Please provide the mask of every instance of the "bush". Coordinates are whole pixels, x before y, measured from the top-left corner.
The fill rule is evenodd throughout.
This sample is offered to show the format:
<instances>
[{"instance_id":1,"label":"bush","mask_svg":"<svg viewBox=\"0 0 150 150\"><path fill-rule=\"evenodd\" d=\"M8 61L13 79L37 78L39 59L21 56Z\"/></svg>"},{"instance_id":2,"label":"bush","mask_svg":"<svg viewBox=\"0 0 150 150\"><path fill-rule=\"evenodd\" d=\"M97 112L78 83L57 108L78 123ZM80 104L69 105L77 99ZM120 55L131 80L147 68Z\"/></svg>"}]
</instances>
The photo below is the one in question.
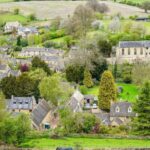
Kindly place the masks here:
<instances>
[{"instance_id":1,"label":"bush","mask_svg":"<svg viewBox=\"0 0 150 150\"><path fill-rule=\"evenodd\" d=\"M28 17L30 21L32 21L36 20L36 18L35 14L30 14Z\"/></svg>"},{"instance_id":2,"label":"bush","mask_svg":"<svg viewBox=\"0 0 150 150\"><path fill-rule=\"evenodd\" d=\"M80 86L80 90L82 94L87 94L88 88L84 86Z\"/></svg>"},{"instance_id":3,"label":"bush","mask_svg":"<svg viewBox=\"0 0 150 150\"><path fill-rule=\"evenodd\" d=\"M15 10L14 8L14 15L18 15L20 10L18 9L20 8L16 8Z\"/></svg>"},{"instance_id":4,"label":"bush","mask_svg":"<svg viewBox=\"0 0 150 150\"><path fill-rule=\"evenodd\" d=\"M20 46L16 46L12 49L15 51L21 51L22 49L22 47Z\"/></svg>"}]
</instances>

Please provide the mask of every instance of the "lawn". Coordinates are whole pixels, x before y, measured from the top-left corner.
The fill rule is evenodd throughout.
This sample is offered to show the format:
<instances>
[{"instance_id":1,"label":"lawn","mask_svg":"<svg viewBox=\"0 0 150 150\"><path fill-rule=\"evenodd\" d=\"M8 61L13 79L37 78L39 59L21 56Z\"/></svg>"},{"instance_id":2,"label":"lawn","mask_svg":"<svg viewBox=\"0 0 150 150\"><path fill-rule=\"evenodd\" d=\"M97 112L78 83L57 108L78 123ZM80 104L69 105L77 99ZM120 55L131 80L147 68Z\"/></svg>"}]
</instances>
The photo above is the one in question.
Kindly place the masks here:
<instances>
[{"instance_id":1,"label":"lawn","mask_svg":"<svg viewBox=\"0 0 150 150\"><path fill-rule=\"evenodd\" d=\"M0 24L3 24L10 21L18 21L24 24L27 23L28 19L25 17L21 15L16 15L9 13L3 13L1 14L0 15Z\"/></svg>"},{"instance_id":2,"label":"lawn","mask_svg":"<svg viewBox=\"0 0 150 150\"><path fill-rule=\"evenodd\" d=\"M13 2L13 0L0 0L0 3Z\"/></svg>"},{"instance_id":3,"label":"lawn","mask_svg":"<svg viewBox=\"0 0 150 150\"><path fill-rule=\"evenodd\" d=\"M122 86L123 88L123 92L117 97L121 100L132 102L135 102L136 98L138 94L138 87L137 87L133 84L118 83L117 82L117 86ZM93 88L89 88L86 94L89 94L98 95L99 90L99 86L94 86Z\"/></svg>"},{"instance_id":4,"label":"lawn","mask_svg":"<svg viewBox=\"0 0 150 150\"><path fill-rule=\"evenodd\" d=\"M75 147L78 145L79 145L83 148L118 148L141 148L139 147L149 148L150 146L150 140L144 140L126 139L109 139L91 138L83 138L75 137L77 138L72 137L68 137L70 138L56 139L41 138L39 139L28 139L24 140L24 142L19 146L28 148L26 147L34 148L32 147L41 148L56 149L56 147Z\"/></svg>"},{"instance_id":5,"label":"lawn","mask_svg":"<svg viewBox=\"0 0 150 150\"><path fill-rule=\"evenodd\" d=\"M127 0L127 2L131 2L135 4L140 4L144 2L145 1L147 0ZM126 0L118 0L118 2L122 2Z\"/></svg>"}]
</instances>

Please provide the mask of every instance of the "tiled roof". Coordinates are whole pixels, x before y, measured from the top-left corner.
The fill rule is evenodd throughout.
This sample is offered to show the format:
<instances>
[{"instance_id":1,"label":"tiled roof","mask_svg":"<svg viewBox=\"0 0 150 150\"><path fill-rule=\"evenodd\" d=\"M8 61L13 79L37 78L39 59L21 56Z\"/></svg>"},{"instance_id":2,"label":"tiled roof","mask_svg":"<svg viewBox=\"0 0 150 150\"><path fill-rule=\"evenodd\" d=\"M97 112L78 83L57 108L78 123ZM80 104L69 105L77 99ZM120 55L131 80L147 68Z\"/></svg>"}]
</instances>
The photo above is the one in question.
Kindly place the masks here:
<instances>
[{"instance_id":1,"label":"tiled roof","mask_svg":"<svg viewBox=\"0 0 150 150\"><path fill-rule=\"evenodd\" d=\"M117 103L113 103L111 106L110 111L110 116L113 117L123 117L134 116L134 114L132 108L132 104L128 102L115 102ZM129 110L131 107L131 112L129 112ZM118 108L118 112L117 110Z\"/></svg>"},{"instance_id":2,"label":"tiled roof","mask_svg":"<svg viewBox=\"0 0 150 150\"><path fill-rule=\"evenodd\" d=\"M150 47L150 41L123 41L119 42L119 47L122 48L129 48L134 47L132 48L136 47L134 48L139 47L146 47L144 48Z\"/></svg>"},{"instance_id":3,"label":"tiled roof","mask_svg":"<svg viewBox=\"0 0 150 150\"><path fill-rule=\"evenodd\" d=\"M31 115L31 118L34 123L35 124L39 127L43 120L49 112L50 111L50 107L48 103L44 100L41 100L37 106L33 111Z\"/></svg>"}]
</instances>

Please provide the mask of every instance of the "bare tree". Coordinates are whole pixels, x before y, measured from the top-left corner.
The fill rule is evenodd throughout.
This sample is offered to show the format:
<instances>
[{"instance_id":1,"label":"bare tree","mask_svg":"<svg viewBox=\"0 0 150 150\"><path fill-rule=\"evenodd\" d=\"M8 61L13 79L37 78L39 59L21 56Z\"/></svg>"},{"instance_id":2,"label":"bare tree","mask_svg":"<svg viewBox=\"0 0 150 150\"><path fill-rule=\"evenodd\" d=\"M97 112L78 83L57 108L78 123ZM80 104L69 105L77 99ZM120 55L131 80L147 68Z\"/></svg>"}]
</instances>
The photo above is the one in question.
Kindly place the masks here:
<instances>
[{"instance_id":1,"label":"bare tree","mask_svg":"<svg viewBox=\"0 0 150 150\"><path fill-rule=\"evenodd\" d=\"M141 8L143 8L145 11L145 13L149 12L147 11L150 10L150 1L146 1L142 3Z\"/></svg>"}]
</instances>

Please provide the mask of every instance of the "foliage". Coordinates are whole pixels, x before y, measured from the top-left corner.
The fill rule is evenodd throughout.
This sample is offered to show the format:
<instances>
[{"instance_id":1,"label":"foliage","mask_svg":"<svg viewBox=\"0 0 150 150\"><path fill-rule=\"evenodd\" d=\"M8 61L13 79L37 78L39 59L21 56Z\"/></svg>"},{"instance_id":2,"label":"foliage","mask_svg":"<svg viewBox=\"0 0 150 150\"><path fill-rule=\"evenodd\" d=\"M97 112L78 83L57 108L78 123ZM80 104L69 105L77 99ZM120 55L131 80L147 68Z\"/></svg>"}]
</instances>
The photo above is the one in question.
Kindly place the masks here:
<instances>
[{"instance_id":1,"label":"foliage","mask_svg":"<svg viewBox=\"0 0 150 150\"><path fill-rule=\"evenodd\" d=\"M150 10L150 2L148 1L144 1L141 6L145 11L147 14L148 10Z\"/></svg>"},{"instance_id":2,"label":"foliage","mask_svg":"<svg viewBox=\"0 0 150 150\"><path fill-rule=\"evenodd\" d=\"M123 82L127 83L131 83L132 81L132 64L127 63L123 63L125 64L122 64L122 74Z\"/></svg>"},{"instance_id":3,"label":"foliage","mask_svg":"<svg viewBox=\"0 0 150 150\"><path fill-rule=\"evenodd\" d=\"M22 49L22 47L20 46L14 46L13 50L17 52L17 51L21 51Z\"/></svg>"},{"instance_id":4,"label":"foliage","mask_svg":"<svg viewBox=\"0 0 150 150\"><path fill-rule=\"evenodd\" d=\"M29 71L29 66L26 64L21 64L20 67L21 72L25 72Z\"/></svg>"},{"instance_id":5,"label":"foliage","mask_svg":"<svg viewBox=\"0 0 150 150\"><path fill-rule=\"evenodd\" d=\"M65 71L67 80L70 82L82 83L84 76L84 66L77 65L73 64L75 65L71 65L67 66L67 67Z\"/></svg>"},{"instance_id":6,"label":"foliage","mask_svg":"<svg viewBox=\"0 0 150 150\"><path fill-rule=\"evenodd\" d=\"M25 73L22 74L18 77L17 78L12 76L6 77L2 79L1 83L1 87L3 92L6 97L7 98L11 98L12 95L17 96L32 96L34 95L34 91L35 87L34 89L35 84L34 80L33 80Z\"/></svg>"},{"instance_id":7,"label":"foliage","mask_svg":"<svg viewBox=\"0 0 150 150\"><path fill-rule=\"evenodd\" d=\"M96 0L90 0L85 4L93 10L93 11L97 12L104 13L108 11L108 6L104 3L100 3Z\"/></svg>"},{"instance_id":8,"label":"foliage","mask_svg":"<svg viewBox=\"0 0 150 150\"><path fill-rule=\"evenodd\" d=\"M50 29L53 30L58 30L60 25L61 19L61 17L57 16L59 17L54 18L51 22Z\"/></svg>"},{"instance_id":9,"label":"foliage","mask_svg":"<svg viewBox=\"0 0 150 150\"><path fill-rule=\"evenodd\" d=\"M64 101L68 100L70 95L71 95L73 89L70 86L67 82L62 82L62 78L61 80L60 76L56 75L51 75L53 76L43 78L39 85L40 95L48 101L50 101L52 105L56 107L57 106L61 104L62 103L64 103Z\"/></svg>"},{"instance_id":10,"label":"foliage","mask_svg":"<svg viewBox=\"0 0 150 150\"><path fill-rule=\"evenodd\" d=\"M100 82L99 97L99 108L103 110L108 111L110 110L110 107L111 101L116 101L117 97L117 93L115 85L114 79L110 71L105 71L102 75L101 81Z\"/></svg>"},{"instance_id":11,"label":"foliage","mask_svg":"<svg viewBox=\"0 0 150 150\"><path fill-rule=\"evenodd\" d=\"M3 95L2 91L0 91L0 111L4 109L5 109L6 105L4 93ZM1 115L0 113L0 117L1 119Z\"/></svg>"},{"instance_id":12,"label":"foliage","mask_svg":"<svg viewBox=\"0 0 150 150\"><path fill-rule=\"evenodd\" d=\"M133 66L132 72L132 76L133 82L137 85L142 85L146 80L150 80L150 74L149 76L150 70L150 64L145 62L135 62Z\"/></svg>"},{"instance_id":13,"label":"foliage","mask_svg":"<svg viewBox=\"0 0 150 150\"><path fill-rule=\"evenodd\" d=\"M37 19L35 15L36 14L30 14L28 17L30 21L33 21Z\"/></svg>"},{"instance_id":14,"label":"foliage","mask_svg":"<svg viewBox=\"0 0 150 150\"><path fill-rule=\"evenodd\" d=\"M32 67L35 68L41 68L49 75L53 74L52 73L49 67L48 68L48 64L46 63L38 57L34 57L32 60Z\"/></svg>"},{"instance_id":15,"label":"foliage","mask_svg":"<svg viewBox=\"0 0 150 150\"><path fill-rule=\"evenodd\" d=\"M0 120L0 140L1 140L6 143L11 144L17 144L22 142L23 140L27 135L30 129L30 124L29 117L27 115L23 114L20 115L16 118L14 118L10 116L5 117L1 122Z\"/></svg>"},{"instance_id":16,"label":"foliage","mask_svg":"<svg viewBox=\"0 0 150 150\"><path fill-rule=\"evenodd\" d=\"M150 82L146 82L143 86L139 95L139 97L134 105L134 110L137 114L137 116L134 120L133 125L133 130L136 134L143 135L150 135L150 115L147 114L150 114L150 105L149 107L150 101Z\"/></svg>"},{"instance_id":17,"label":"foliage","mask_svg":"<svg viewBox=\"0 0 150 150\"><path fill-rule=\"evenodd\" d=\"M93 86L93 83L91 74L89 70L87 69L85 69L84 72L84 77L83 84L87 87L89 88Z\"/></svg>"},{"instance_id":18,"label":"foliage","mask_svg":"<svg viewBox=\"0 0 150 150\"><path fill-rule=\"evenodd\" d=\"M19 8L15 8L14 11L14 15L18 15L20 11Z\"/></svg>"}]
</instances>

